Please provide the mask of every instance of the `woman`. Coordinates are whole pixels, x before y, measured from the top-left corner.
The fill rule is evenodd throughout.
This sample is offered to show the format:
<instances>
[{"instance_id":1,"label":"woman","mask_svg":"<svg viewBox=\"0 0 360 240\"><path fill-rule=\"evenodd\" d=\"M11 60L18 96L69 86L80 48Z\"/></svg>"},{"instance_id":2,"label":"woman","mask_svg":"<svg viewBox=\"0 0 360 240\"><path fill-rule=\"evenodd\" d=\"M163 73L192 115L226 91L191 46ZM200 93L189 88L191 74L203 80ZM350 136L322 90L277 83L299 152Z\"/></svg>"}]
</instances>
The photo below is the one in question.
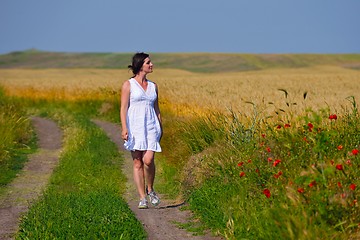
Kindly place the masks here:
<instances>
[{"instance_id":1,"label":"woman","mask_svg":"<svg viewBox=\"0 0 360 240\"><path fill-rule=\"evenodd\" d=\"M154 190L153 185L155 177L155 165L154 160L155 152L161 152L160 140L162 136L162 128L158 98L158 89L156 84L146 78L148 74L153 72L153 65L148 54L144 53L136 53L132 59L132 64L128 66L132 71L134 75L123 84L121 92L121 102L120 113L122 128L122 138L125 142L124 145L126 149L130 151L133 159L133 170L134 180L140 197L139 208L143 209L148 207L147 197L154 206L159 204L160 200Z\"/></svg>"}]
</instances>

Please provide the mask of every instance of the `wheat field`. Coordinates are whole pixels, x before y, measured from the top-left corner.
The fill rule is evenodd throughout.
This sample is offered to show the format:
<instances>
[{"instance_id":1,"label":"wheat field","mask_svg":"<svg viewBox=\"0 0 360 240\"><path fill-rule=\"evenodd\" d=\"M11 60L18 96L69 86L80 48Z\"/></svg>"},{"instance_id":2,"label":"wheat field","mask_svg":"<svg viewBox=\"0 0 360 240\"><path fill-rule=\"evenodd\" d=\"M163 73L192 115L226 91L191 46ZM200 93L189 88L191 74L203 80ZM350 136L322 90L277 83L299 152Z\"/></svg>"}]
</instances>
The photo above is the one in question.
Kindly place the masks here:
<instances>
[{"instance_id":1,"label":"wheat field","mask_svg":"<svg viewBox=\"0 0 360 240\"><path fill-rule=\"evenodd\" d=\"M265 111L271 111L277 108L285 110L289 109L299 111L309 107L313 109L326 108L338 113L350 107L351 103L346 99L352 95L356 101L360 102L360 71L352 70L331 66L318 66L309 68L285 69L275 69L255 71L223 73L194 73L182 70L172 69L155 69L153 73L148 75L149 79L157 83L159 87L160 99L165 99L171 103L190 106L196 106L202 108L213 108L221 110L232 109L250 115L255 105L259 109L268 109ZM0 83L5 89L9 95L22 96L32 98L45 98L73 100L84 98L95 98L102 94L110 92L114 94L119 94L122 83L132 76L128 70L91 69L0 69ZM285 98L285 91L289 94Z\"/></svg>"}]
</instances>

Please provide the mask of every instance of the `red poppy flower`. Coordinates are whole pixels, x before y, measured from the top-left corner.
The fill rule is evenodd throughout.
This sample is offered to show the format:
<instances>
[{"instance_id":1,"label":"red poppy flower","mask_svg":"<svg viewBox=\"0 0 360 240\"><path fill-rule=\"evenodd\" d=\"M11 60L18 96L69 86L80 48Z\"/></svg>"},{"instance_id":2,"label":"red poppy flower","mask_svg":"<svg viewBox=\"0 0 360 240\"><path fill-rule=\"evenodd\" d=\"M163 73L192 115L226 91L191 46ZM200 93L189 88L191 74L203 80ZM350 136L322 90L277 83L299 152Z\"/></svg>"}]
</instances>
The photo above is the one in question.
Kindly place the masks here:
<instances>
[{"instance_id":1,"label":"red poppy flower","mask_svg":"<svg viewBox=\"0 0 360 240\"><path fill-rule=\"evenodd\" d=\"M349 188L354 191L355 191L356 187L356 185L354 184L350 184Z\"/></svg>"},{"instance_id":2,"label":"red poppy flower","mask_svg":"<svg viewBox=\"0 0 360 240\"><path fill-rule=\"evenodd\" d=\"M352 152L353 155L357 155L359 152L359 150L357 149L353 149Z\"/></svg>"},{"instance_id":3,"label":"red poppy flower","mask_svg":"<svg viewBox=\"0 0 360 240\"><path fill-rule=\"evenodd\" d=\"M246 174L243 172L242 171L239 175L241 176L239 177L244 177Z\"/></svg>"},{"instance_id":4,"label":"red poppy flower","mask_svg":"<svg viewBox=\"0 0 360 240\"><path fill-rule=\"evenodd\" d=\"M312 187L316 185L316 181L312 181L309 185L309 187Z\"/></svg>"},{"instance_id":5,"label":"red poppy flower","mask_svg":"<svg viewBox=\"0 0 360 240\"><path fill-rule=\"evenodd\" d=\"M266 147L266 151L269 152L271 152L271 148L270 147Z\"/></svg>"},{"instance_id":6,"label":"red poppy flower","mask_svg":"<svg viewBox=\"0 0 360 240\"><path fill-rule=\"evenodd\" d=\"M273 175L275 176L273 177L278 178L282 175L282 171L280 171L276 174Z\"/></svg>"},{"instance_id":7,"label":"red poppy flower","mask_svg":"<svg viewBox=\"0 0 360 240\"><path fill-rule=\"evenodd\" d=\"M248 163L251 163L253 161L250 159L249 158Z\"/></svg>"},{"instance_id":8,"label":"red poppy flower","mask_svg":"<svg viewBox=\"0 0 360 240\"><path fill-rule=\"evenodd\" d=\"M244 163L245 162L240 162L236 165L239 167L241 167Z\"/></svg>"},{"instance_id":9,"label":"red poppy flower","mask_svg":"<svg viewBox=\"0 0 360 240\"><path fill-rule=\"evenodd\" d=\"M307 125L309 129L310 133L312 131L313 127L314 127L312 123L308 123L308 125Z\"/></svg>"},{"instance_id":10,"label":"red poppy flower","mask_svg":"<svg viewBox=\"0 0 360 240\"><path fill-rule=\"evenodd\" d=\"M286 124L285 123L284 128L290 128L292 126L290 124Z\"/></svg>"},{"instance_id":11,"label":"red poppy flower","mask_svg":"<svg viewBox=\"0 0 360 240\"><path fill-rule=\"evenodd\" d=\"M351 165L352 165L351 160L349 158L346 162L346 164Z\"/></svg>"},{"instance_id":12,"label":"red poppy flower","mask_svg":"<svg viewBox=\"0 0 360 240\"><path fill-rule=\"evenodd\" d=\"M341 170L342 171L343 170L343 166L341 164L337 164L336 167L337 170Z\"/></svg>"},{"instance_id":13,"label":"red poppy flower","mask_svg":"<svg viewBox=\"0 0 360 240\"><path fill-rule=\"evenodd\" d=\"M274 167L278 165L281 161L282 160L276 159L273 164Z\"/></svg>"},{"instance_id":14,"label":"red poppy flower","mask_svg":"<svg viewBox=\"0 0 360 240\"><path fill-rule=\"evenodd\" d=\"M342 150L343 148L342 144L341 146L340 144L337 148L338 150Z\"/></svg>"},{"instance_id":15,"label":"red poppy flower","mask_svg":"<svg viewBox=\"0 0 360 240\"><path fill-rule=\"evenodd\" d=\"M339 181L337 184L339 188L342 188L342 185Z\"/></svg>"},{"instance_id":16,"label":"red poppy flower","mask_svg":"<svg viewBox=\"0 0 360 240\"><path fill-rule=\"evenodd\" d=\"M267 160L269 161L267 162L271 162L272 160L272 158L270 156Z\"/></svg>"},{"instance_id":17,"label":"red poppy flower","mask_svg":"<svg viewBox=\"0 0 360 240\"><path fill-rule=\"evenodd\" d=\"M336 120L337 119L337 115L335 114L331 114L329 117L330 120Z\"/></svg>"},{"instance_id":18,"label":"red poppy flower","mask_svg":"<svg viewBox=\"0 0 360 240\"><path fill-rule=\"evenodd\" d=\"M277 125L276 129L277 127L277 129L281 129L281 125Z\"/></svg>"},{"instance_id":19,"label":"red poppy flower","mask_svg":"<svg viewBox=\"0 0 360 240\"><path fill-rule=\"evenodd\" d=\"M263 190L263 194L268 198L270 198L271 194L270 190L266 188L266 189Z\"/></svg>"},{"instance_id":20,"label":"red poppy flower","mask_svg":"<svg viewBox=\"0 0 360 240\"><path fill-rule=\"evenodd\" d=\"M265 138L267 136L265 134L261 134L262 138Z\"/></svg>"},{"instance_id":21,"label":"red poppy flower","mask_svg":"<svg viewBox=\"0 0 360 240\"><path fill-rule=\"evenodd\" d=\"M300 193L304 193L305 192L304 188L299 188L296 190Z\"/></svg>"}]
</instances>

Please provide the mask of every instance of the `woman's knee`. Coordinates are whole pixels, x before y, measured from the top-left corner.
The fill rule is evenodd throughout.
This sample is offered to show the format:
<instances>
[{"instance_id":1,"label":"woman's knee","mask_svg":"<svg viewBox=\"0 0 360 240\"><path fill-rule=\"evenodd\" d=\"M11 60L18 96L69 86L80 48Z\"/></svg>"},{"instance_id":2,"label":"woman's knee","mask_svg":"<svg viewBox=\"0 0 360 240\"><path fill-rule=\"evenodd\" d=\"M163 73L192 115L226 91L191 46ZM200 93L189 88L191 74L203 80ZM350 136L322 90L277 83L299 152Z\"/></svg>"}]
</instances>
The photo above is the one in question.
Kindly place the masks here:
<instances>
[{"instance_id":1,"label":"woman's knee","mask_svg":"<svg viewBox=\"0 0 360 240\"><path fill-rule=\"evenodd\" d=\"M142 160L140 159L134 158L133 161L133 167L136 169L142 169L144 164Z\"/></svg>"},{"instance_id":2,"label":"woman's knee","mask_svg":"<svg viewBox=\"0 0 360 240\"><path fill-rule=\"evenodd\" d=\"M146 166L150 166L154 165L154 152L150 151L148 151L144 154L143 161Z\"/></svg>"},{"instance_id":3,"label":"woman's knee","mask_svg":"<svg viewBox=\"0 0 360 240\"><path fill-rule=\"evenodd\" d=\"M154 159L144 159L144 165L147 165L145 166L150 167L154 165Z\"/></svg>"}]
</instances>

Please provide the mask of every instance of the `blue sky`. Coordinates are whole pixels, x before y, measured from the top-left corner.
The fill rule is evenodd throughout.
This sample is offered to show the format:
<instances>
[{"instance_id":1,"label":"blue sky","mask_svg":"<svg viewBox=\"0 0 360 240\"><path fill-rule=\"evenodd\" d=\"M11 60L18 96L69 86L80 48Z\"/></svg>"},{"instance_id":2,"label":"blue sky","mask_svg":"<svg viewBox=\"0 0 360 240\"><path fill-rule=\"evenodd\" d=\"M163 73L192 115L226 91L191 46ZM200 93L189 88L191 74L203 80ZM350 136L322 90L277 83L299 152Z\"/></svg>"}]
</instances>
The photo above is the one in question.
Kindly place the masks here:
<instances>
[{"instance_id":1,"label":"blue sky","mask_svg":"<svg viewBox=\"0 0 360 240\"><path fill-rule=\"evenodd\" d=\"M153 52L214 52L237 53L360 53L360 0L196 0L135 0L19 0L0 0L0 54L34 48L46 51L71 52L135 52L140 51Z\"/></svg>"}]
</instances>

